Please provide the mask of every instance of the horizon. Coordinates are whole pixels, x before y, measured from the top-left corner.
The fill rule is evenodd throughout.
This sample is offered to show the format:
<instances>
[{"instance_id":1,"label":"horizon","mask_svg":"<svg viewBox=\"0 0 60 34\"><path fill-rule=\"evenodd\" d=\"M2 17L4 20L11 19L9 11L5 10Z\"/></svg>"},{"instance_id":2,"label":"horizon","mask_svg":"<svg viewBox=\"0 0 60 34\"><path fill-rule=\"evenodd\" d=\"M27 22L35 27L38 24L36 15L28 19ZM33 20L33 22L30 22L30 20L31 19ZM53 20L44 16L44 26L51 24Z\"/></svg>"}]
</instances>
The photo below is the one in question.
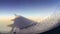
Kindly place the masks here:
<instances>
[{"instance_id":1,"label":"horizon","mask_svg":"<svg viewBox=\"0 0 60 34\"><path fill-rule=\"evenodd\" d=\"M13 21L10 20L15 18L14 14L20 15L29 19L37 21L41 21L45 19L46 17L46 19L50 16L51 18L53 14L54 15L59 12L60 12L60 0L0 0L0 31L3 31L1 32L6 31L8 32L11 28L10 27L6 27L8 26L6 25L13 24Z\"/></svg>"}]
</instances>

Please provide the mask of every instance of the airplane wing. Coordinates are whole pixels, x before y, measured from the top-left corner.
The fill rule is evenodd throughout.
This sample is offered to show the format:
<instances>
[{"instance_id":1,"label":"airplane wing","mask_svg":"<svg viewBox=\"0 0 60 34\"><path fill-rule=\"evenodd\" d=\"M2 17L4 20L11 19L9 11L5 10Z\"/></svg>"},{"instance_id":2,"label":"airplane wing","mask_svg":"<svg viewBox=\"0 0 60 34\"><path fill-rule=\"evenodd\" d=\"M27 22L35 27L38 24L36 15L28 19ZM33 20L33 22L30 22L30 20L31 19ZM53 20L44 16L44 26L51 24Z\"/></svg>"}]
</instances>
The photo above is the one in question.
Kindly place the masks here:
<instances>
[{"instance_id":1,"label":"airplane wing","mask_svg":"<svg viewBox=\"0 0 60 34\"><path fill-rule=\"evenodd\" d=\"M12 24L7 26L12 27L13 25L21 29L27 28L33 26L37 24L37 23L27 18L20 16L16 17L13 21L15 22Z\"/></svg>"}]
</instances>

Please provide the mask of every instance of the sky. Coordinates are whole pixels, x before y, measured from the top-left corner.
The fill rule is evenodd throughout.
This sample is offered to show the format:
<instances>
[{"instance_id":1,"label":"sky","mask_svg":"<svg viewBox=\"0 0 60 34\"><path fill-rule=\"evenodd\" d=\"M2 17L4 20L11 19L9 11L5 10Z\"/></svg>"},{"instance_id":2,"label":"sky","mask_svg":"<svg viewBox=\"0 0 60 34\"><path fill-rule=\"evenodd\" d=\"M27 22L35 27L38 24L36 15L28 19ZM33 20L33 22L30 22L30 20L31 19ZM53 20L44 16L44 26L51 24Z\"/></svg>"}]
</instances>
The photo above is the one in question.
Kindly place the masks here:
<instances>
[{"instance_id":1,"label":"sky","mask_svg":"<svg viewBox=\"0 0 60 34\"><path fill-rule=\"evenodd\" d=\"M3 17L14 16L14 14L16 14L21 15L26 17L31 16L40 17L44 17L50 15L54 12L56 11L56 6L58 9L59 7L57 7L58 5L59 6L60 0L0 0L0 17ZM60 10L59 9L59 11L60 11Z\"/></svg>"},{"instance_id":2,"label":"sky","mask_svg":"<svg viewBox=\"0 0 60 34\"><path fill-rule=\"evenodd\" d=\"M54 13L55 12L59 12L60 10L59 11L60 7L59 8L60 4L60 0L0 0L0 31L6 31L8 29L9 31L9 28L7 28L7 25L12 23L10 19L11 18L15 18L14 17L14 14L21 15L27 17L31 16L38 17L43 17L48 16ZM3 26L3 27L2 28L2 26ZM10 17L10 18L9 18L9 17Z\"/></svg>"}]
</instances>

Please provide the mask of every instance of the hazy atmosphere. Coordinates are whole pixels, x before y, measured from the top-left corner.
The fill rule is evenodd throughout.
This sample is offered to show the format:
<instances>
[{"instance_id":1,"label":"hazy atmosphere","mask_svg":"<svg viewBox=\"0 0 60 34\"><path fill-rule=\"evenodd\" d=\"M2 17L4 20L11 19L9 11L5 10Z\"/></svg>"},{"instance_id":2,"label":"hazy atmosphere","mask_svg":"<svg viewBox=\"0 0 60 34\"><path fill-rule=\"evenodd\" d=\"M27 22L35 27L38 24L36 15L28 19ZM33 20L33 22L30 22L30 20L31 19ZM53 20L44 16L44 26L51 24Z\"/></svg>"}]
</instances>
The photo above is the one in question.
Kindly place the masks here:
<instances>
[{"instance_id":1,"label":"hazy atmosphere","mask_svg":"<svg viewBox=\"0 0 60 34\"><path fill-rule=\"evenodd\" d=\"M14 22L10 20L15 18L14 14L21 15L25 17L30 18L32 20L39 21L39 22L45 19L45 18L48 19L49 15L51 18L51 15L56 15L54 14L60 12L60 0L0 0L0 32L6 32L10 31L11 28L6 26L13 23Z\"/></svg>"}]
</instances>

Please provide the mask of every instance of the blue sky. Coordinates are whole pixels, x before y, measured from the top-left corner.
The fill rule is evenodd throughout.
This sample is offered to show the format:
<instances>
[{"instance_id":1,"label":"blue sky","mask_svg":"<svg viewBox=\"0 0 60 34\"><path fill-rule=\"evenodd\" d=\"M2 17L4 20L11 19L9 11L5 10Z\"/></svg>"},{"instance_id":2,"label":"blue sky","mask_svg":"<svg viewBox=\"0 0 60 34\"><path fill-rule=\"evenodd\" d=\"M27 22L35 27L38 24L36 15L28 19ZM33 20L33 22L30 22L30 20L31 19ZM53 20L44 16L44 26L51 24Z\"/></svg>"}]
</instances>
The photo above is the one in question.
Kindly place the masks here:
<instances>
[{"instance_id":1,"label":"blue sky","mask_svg":"<svg viewBox=\"0 0 60 34\"><path fill-rule=\"evenodd\" d=\"M33 16L42 17L50 15L55 11L56 7L59 8L60 7L57 7L60 3L60 0L0 0L0 16L13 16L16 12L16 14L26 16L26 17L29 16ZM59 11L60 11L60 10L59 9Z\"/></svg>"},{"instance_id":2,"label":"blue sky","mask_svg":"<svg viewBox=\"0 0 60 34\"><path fill-rule=\"evenodd\" d=\"M27 17L31 16L40 17L44 17L50 15L55 12L57 11L58 13L60 10L59 11L60 6L59 8L60 2L60 0L0 0L0 31L5 31L6 33L7 28L9 31L9 28L5 27L5 25L10 24L10 19L14 19L12 18L8 18L11 17L9 16L14 17L14 13L15 14L21 15ZM55 9L58 8L58 10ZM2 17L2 18L1 19L1 17ZM5 22L5 20L6 20L6 21ZM3 27L2 28L2 26L3 26Z\"/></svg>"}]
</instances>

